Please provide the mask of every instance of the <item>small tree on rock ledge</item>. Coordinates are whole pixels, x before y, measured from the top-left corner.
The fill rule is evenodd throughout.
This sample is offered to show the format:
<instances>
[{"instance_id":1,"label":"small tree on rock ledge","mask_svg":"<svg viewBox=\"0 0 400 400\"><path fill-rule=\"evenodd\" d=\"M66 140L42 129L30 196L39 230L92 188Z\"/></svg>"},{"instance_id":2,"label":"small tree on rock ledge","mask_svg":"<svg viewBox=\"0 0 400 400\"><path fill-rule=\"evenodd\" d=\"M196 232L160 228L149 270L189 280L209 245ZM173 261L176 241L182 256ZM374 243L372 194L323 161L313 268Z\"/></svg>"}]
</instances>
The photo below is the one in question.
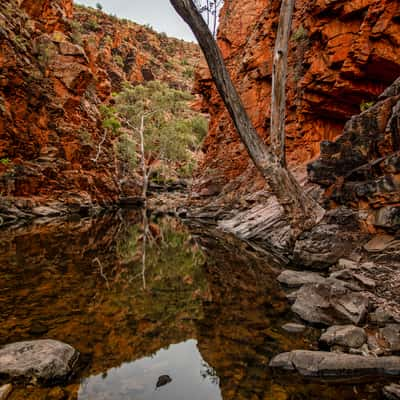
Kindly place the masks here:
<instances>
[{"instance_id":1,"label":"small tree on rock ledge","mask_svg":"<svg viewBox=\"0 0 400 400\"><path fill-rule=\"evenodd\" d=\"M212 76L217 89L232 119L241 140L244 144L250 157L278 199L290 221L294 238L298 237L300 233L313 227L323 218L324 211L314 200L305 193L293 175L286 167L284 152L285 140L284 130L285 90L288 43L294 0L282 0L273 64L273 76L271 128L271 145L269 149L258 135L246 111L227 70L221 53L215 40L192 0L170 0L173 7L189 26L196 37L207 61Z\"/></svg>"}]
</instances>

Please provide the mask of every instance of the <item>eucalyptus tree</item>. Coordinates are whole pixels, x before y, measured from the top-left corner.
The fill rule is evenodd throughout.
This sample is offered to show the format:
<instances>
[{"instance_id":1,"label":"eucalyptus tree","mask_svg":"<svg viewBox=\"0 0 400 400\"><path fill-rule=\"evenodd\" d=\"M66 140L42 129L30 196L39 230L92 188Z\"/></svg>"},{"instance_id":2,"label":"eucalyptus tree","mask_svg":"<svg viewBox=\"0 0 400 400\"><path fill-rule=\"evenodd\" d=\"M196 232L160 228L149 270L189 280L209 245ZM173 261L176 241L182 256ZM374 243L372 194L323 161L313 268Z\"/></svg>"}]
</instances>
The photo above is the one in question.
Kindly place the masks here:
<instances>
[{"instance_id":1,"label":"eucalyptus tree","mask_svg":"<svg viewBox=\"0 0 400 400\"><path fill-rule=\"evenodd\" d=\"M238 134L253 162L271 188L290 220L294 239L302 232L309 229L318 223L324 215L324 211L311 197L306 194L291 172L286 168L285 153L285 131L284 127L285 111L285 90L287 66L288 41L290 32L293 9L295 0L282 0L273 63L273 87L271 99L271 147L267 146L259 136L250 119L226 68L221 52L206 22L201 15L201 11L192 0L169 0L177 12L189 26L197 39L206 59L211 74L217 89L232 119Z\"/></svg>"}]
</instances>

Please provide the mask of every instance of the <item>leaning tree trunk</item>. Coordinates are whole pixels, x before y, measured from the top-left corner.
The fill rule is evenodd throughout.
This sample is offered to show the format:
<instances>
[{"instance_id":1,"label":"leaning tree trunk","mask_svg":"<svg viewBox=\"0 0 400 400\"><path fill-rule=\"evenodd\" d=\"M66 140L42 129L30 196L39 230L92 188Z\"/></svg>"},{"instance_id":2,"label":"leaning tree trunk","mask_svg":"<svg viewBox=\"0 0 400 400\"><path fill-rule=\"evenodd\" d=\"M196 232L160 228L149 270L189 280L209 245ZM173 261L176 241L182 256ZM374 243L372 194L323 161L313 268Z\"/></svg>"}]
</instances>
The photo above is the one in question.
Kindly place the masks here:
<instances>
[{"instance_id":1,"label":"leaning tree trunk","mask_svg":"<svg viewBox=\"0 0 400 400\"><path fill-rule=\"evenodd\" d=\"M290 220L293 236L297 237L300 233L314 226L324 216L324 210L311 198L305 193L290 171L285 168L282 159L282 145L272 146L272 152L260 138L251 122L227 70L221 53L209 29L194 5L192 0L169 0L174 8L190 27L197 39L206 59L215 84L233 121L239 135L255 165L267 182L283 207Z\"/></svg>"}]
</instances>

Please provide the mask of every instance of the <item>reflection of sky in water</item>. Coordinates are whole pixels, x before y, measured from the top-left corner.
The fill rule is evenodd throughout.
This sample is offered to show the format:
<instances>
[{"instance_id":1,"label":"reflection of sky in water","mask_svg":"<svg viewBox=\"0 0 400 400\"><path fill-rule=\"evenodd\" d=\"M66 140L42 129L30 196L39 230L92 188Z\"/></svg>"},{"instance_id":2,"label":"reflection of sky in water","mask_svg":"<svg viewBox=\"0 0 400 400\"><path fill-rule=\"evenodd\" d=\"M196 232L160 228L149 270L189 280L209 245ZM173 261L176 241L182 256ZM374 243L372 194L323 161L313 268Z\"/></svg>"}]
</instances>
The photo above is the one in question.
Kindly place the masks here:
<instances>
[{"instance_id":1,"label":"reflection of sky in water","mask_svg":"<svg viewBox=\"0 0 400 400\"><path fill-rule=\"evenodd\" d=\"M204 362L197 348L197 341L192 339L178 344L172 345L165 349L160 350L151 357L146 357L130 363L126 363L119 367L110 369L106 374L93 376L82 381L78 396L78 400L154 400L222 400L218 379L214 376L211 368ZM156 389L156 384L160 375L169 375L173 381Z\"/></svg>"}]
</instances>

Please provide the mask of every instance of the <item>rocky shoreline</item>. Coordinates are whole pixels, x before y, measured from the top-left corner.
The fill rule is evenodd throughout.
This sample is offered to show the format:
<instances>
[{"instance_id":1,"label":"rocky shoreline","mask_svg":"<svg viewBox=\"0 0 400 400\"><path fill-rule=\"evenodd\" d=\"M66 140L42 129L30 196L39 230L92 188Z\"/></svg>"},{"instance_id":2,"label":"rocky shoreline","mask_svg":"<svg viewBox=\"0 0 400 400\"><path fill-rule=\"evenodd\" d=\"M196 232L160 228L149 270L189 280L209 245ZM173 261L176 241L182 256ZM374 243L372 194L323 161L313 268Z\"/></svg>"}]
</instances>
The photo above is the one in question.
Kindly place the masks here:
<instances>
[{"instance_id":1,"label":"rocky shoreline","mask_svg":"<svg viewBox=\"0 0 400 400\"><path fill-rule=\"evenodd\" d=\"M94 217L103 213L117 210L121 208L135 208L144 206L144 199L140 196L133 196L119 197L115 202L94 202L90 197L81 193L77 194L69 193L65 198L59 200L38 198L0 198L0 227L15 227L28 224L32 222L45 222L50 219L75 216L80 217ZM149 196L147 200L147 208L154 212L161 213L171 213L175 214L178 207L187 200L186 189L188 185L187 181L181 179L164 185L154 184L150 184L149 189Z\"/></svg>"},{"instance_id":2,"label":"rocky shoreline","mask_svg":"<svg viewBox=\"0 0 400 400\"><path fill-rule=\"evenodd\" d=\"M298 253L290 255L290 266L296 265L298 269L285 269L277 272L277 279L284 288L288 301L292 304L293 320L281 327L290 334L301 335L303 331L307 332L306 325L324 329L319 341L319 350L299 349L277 355L271 360L270 368L297 374L303 377L321 380L349 381L383 377L391 380L400 377L400 306L398 288L400 265L395 249L399 249L399 242L396 237L387 234L357 236L350 228L349 222L354 216L351 212L342 210L329 214L323 225L299 238L294 247ZM176 193L153 196L150 207L156 207L162 203L171 211L180 202L172 201ZM394 382L383 390L387 399L395 399L399 389ZM318 239L324 232L342 232L342 236L332 234L320 243ZM214 225L221 231L218 220L210 219ZM343 238L343 234L352 239L349 245ZM345 221L347 225L331 224L335 222ZM295 260L306 260L300 264L294 264ZM1 352L4 348L0 352L0 374L4 375L1 369ZM5 393L10 389L6 384L3 388ZM10 378L11 382L17 381L21 378ZM177 213L185 213L183 209L178 209ZM165 196L172 200L168 205ZM35 360L36 355L32 354L31 360Z\"/></svg>"},{"instance_id":3,"label":"rocky shoreline","mask_svg":"<svg viewBox=\"0 0 400 400\"><path fill-rule=\"evenodd\" d=\"M297 319L283 327L284 330L300 333L303 323L323 328L319 341L319 351L314 351L299 349L277 355L269 362L272 369L294 372L306 378L341 381L363 380L369 377L379 377L394 378L400 376L400 305L395 299L398 292L396 281L399 279L400 263L379 263L372 261L370 255L382 238L375 236L363 246L366 254L359 254L359 261L341 258L324 273L307 271L285 270L276 278L286 290L288 299L292 304L291 309ZM386 399L400 399L400 385L392 384L382 390ZM386 274L392 285L388 287L388 283L381 276Z\"/></svg>"}]
</instances>

